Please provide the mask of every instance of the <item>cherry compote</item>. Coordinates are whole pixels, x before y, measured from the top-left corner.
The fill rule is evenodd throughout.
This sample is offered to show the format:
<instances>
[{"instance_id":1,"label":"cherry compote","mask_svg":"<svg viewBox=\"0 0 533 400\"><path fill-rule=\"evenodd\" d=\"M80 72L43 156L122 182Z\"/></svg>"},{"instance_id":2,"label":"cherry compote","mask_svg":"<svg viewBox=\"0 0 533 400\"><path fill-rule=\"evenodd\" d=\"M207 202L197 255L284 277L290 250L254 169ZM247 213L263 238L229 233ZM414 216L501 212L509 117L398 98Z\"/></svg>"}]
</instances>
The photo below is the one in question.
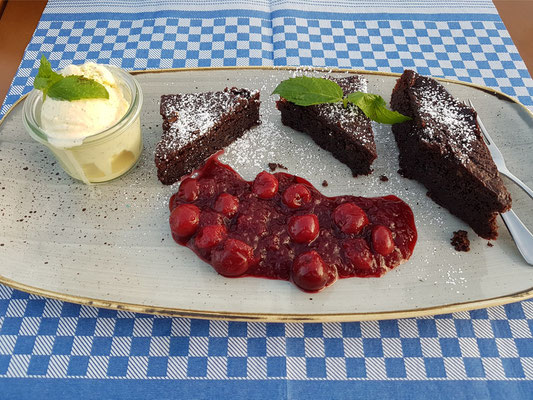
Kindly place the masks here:
<instances>
[{"instance_id":1,"label":"cherry compote","mask_svg":"<svg viewBox=\"0 0 533 400\"><path fill-rule=\"evenodd\" d=\"M227 277L250 276L289 280L305 291L316 292L334 283L337 278L358 277L378 277L408 259L412 254L417 237L412 210L406 203L394 196L367 198L347 195L327 198L305 179L289 174L280 172L273 174L263 171L251 182L245 181L230 166L220 163L216 154L189 177L182 181L179 191L171 197L169 207L171 211L169 222L173 238L180 244L188 247L204 260L212 265L217 272Z\"/></svg>"}]
</instances>

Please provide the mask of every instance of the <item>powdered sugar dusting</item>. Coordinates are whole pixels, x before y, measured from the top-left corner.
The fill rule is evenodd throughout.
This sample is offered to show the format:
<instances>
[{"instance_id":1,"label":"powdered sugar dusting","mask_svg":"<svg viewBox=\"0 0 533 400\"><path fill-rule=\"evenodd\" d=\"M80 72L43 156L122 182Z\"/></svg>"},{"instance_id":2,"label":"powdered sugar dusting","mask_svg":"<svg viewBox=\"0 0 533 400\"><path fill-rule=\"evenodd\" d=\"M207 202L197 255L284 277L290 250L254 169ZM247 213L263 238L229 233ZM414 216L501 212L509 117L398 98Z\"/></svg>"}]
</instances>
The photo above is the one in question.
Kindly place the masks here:
<instances>
[{"instance_id":1,"label":"powdered sugar dusting","mask_svg":"<svg viewBox=\"0 0 533 400\"><path fill-rule=\"evenodd\" d=\"M165 135L165 142L166 148L170 149L177 150L186 145L195 139L206 134L221 118L225 114L231 113L237 104L245 98L250 97L248 91L242 93L230 90L225 91L163 96L161 104L161 115L168 121L170 125ZM251 96L255 95L256 91L251 93Z\"/></svg>"},{"instance_id":2,"label":"powdered sugar dusting","mask_svg":"<svg viewBox=\"0 0 533 400\"><path fill-rule=\"evenodd\" d=\"M215 120L213 114L210 110L200 109L196 113L182 112L178 114L178 119L173 123L168 132L175 140L175 146L180 147L184 144L192 140L193 136L197 135L201 135L208 131L215 124Z\"/></svg>"},{"instance_id":3,"label":"powdered sugar dusting","mask_svg":"<svg viewBox=\"0 0 533 400\"><path fill-rule=\"evenodd\" d=\"M367 135L365 133L365 129L361 129L361 128L370 124L369 120L359 108L352 104L348 104L346 108L340 103L334 104L326 104L317 106L317 113L320 117L335 121L341 126L343 130L349 132L353 135L357 135L358 140L364 143L373 143L373 138L372 134L369 130Z\"/></svg>"},{"instance_id":4,"label":"powdered sugar dusting","mask_svg":"<svg viewBox=\"0 0 533 400\"><path fill-rule=\"evenodd\" d=\"M360 141L367 144L372 144L374 140L371 132L366 132L366 130L360 128L367 125L371 122L358 107L350 103L345 108L342 103L322 104L313 106L316 110L318 116L329 119L338 123L342 129L357 136ZM307 76L313 76L330 79L337 83L342 89L345 96L351 93L360 92L367 93L368 87L368 82L366 78L361 75L349 74L345 76L338 74L331 76L331 72L316 74L313 68L302 66L292 72L292 77Z\"/></svg>"},{"instance_id":5,"label":"powdered sugar dusting","mask_svg":"<svg viewBox=\"0 0 533 400\"><path fill-rule=\"evenodd\" d=\"M318 114L322 117L326 117L332 121L336 121L345 131L350 132L354 135L357 135L357 139L362 143L374 145L374 138L371 130L365 128L370 125L370 121L358 107L349 102L346 107L341 103L334 104L325 104L317 106ZM348 77L338 78L336 77L332 79L341 86L344 95L357 92L367 92L368 81L363 76L357 75L352 75Z\"/></svg>"},{"instance_id":6,"label":"powdered sugar dusting","mask_svg":"<svg viewBox=\"0 0 533 400\"><path fill-rule=\"evenodd\" d=\"M435 87L425 86L413 89L417 96L420 103L420 107L418 111L422 115L422 120L427 122L423 127L423 132L427 141L442 141L441 132L445 131L448 142L453 155L463 162L467 161L473 148L472 144L478 140L475 128L475 115L462 103L451 96L441 85Z\"/></svg>"}]
</instances>

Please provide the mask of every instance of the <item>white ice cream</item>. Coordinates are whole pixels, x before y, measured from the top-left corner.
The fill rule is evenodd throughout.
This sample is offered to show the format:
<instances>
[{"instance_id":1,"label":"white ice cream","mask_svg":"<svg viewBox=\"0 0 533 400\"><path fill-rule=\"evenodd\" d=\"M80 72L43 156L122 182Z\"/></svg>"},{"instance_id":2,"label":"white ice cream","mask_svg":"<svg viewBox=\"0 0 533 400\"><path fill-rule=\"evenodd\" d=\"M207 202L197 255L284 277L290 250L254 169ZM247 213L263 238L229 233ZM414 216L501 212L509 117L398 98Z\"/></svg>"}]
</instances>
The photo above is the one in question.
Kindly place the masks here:
<instances>
[{"instance_id":1,"label":"white ice cream","mask_svg":"<svg viewBox=\"0 0 533 400\"><path fill-rule=\"evenodd\" d=\"M52 151L63 168L72 176L86 183L105 182L124 174L136 163L142 150L142 137L139 112L131 114L127 123L102 138L91 141L83 139L106 130L121 120L129 109L130 103L134 99L127 86L110 68L93 63L87 63L82 65L70 65L61 72L63 76L80 75L94 80L105 86L109 94L109 99L87 99L71 101L58 100L47 97L42 103L40 114L40 127L47 135L47 145ZM142 93L139 101L138 97L136 108L142 105Z\"/></svg>"},{"instance_id":2,"label":"white ice cream","mask_svg":"<svg viewBox=\"0 0 533 400\"><path fill-rule=\"evenodd\" d=\"M109 99L87 99L71 101L58 100L47 97L42 105L41 114L41 127L47 134L49 143L54 146L66 148L80 145L86 137L102 131L112 126L124 116L129 106L129 102L124 96L122 89L117 83L112 73L104 66L89 62L82 65L69 65L61 71L62 76L79 75L92 79L105 86L109 94Z\"/></svg>"}]
</instances>

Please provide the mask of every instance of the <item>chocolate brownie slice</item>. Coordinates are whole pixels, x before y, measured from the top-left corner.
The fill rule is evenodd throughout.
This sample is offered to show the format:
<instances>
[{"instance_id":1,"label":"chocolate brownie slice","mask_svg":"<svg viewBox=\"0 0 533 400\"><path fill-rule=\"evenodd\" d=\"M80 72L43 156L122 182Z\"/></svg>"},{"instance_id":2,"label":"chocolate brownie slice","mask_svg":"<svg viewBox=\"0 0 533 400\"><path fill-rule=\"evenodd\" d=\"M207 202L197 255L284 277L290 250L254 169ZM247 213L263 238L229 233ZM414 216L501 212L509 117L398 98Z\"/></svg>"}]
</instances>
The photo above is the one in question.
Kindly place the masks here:
<instances>
[{"instance_id":1,"label":"chocolate brownie slice","mask_svg":"<svg viewBox=\"0 0 533 400\"><path fill-rule=\"evenodd\" d=\"M377 156L373 133L370 121L357 106L350 104L345 108L342 103L305 106L298 106L282 98L275 104L281 113L282 123L294 129L308 134L319 146L328 151L336 158L350 168L354 176L370 174L371 170L371 165ZM345 94L361 91L366 92L367 80L361 76L355 75L343 78L327 78L339 84Z\"/></svg>"},{"instance_id":2,"label":"chocolate brownie slice","mask_svg":"<svg viewBox=\"0 0 533 400\"><path fill-rule=\"evenodd\" d=\"M223 91L200 93L168 95L161 96L160 113L163 118L163 131L162 140L158 143L155 153L155 162L158 172L158 179L165 184L172 184L201 164L211 155L230 144L244 134L246 130L260 123L259 115L260 95L258 90L252 92L247 89L227 88Z\"/></svg>"},{"instance_id":3,"label":"chocolate brownie slice","mask_svg":"<svg viewBox=\"0 0 533 400\"><path fill-rule=\"evenodd\" d=\"M469 224L478 235L487 239L494 239L498 236L496 219L499 213L509 210L511 206L511 198L501 179L480 131L474 110L451 96L441 84L431 78L418 75L415 71L406 70L398 80L392 94L391 103L392 109L412 117L411 121L393 125L392 129L399 148L400 173L407 178L416 179L427 187L429 196L436 202Z\"/></svg>"}]
</instances>

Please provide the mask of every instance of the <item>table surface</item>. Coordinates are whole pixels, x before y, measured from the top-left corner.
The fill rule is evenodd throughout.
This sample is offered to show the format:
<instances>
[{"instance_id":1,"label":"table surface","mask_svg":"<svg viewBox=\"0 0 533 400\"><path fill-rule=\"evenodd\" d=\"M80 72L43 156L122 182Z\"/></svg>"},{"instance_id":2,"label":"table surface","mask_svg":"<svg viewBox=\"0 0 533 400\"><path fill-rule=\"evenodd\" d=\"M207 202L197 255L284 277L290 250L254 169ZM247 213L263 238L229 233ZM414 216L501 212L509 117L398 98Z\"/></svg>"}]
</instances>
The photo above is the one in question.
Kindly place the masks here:
<instances>
[{"instance_id":1,"label":"table surface","mask_svg":"<svg viewBox=\"0 0 533 400\"><path fill-rule=\"evenodd\" d=\"M302 324L249 323L164 317L108 310L62 302L24 293L0 284L0 398L83 397L173 398L177 392L186 398L239 397L236 390L246 390L249 398L319 398L353 398L354 393L397 398L502 398L530 398L533 391L533 300L479 310L430 317L380 321ZM421 73L460 79L497 88L521 100L530 110L533 105L533 84L525 66L492 5L484 0L446 0L457 8L442 9L442 1L434 0L429 8L411 14L394 2L394 9L373 13L368 4L388 5L389 0L338 0L332 12L323 1L306 2L311 10L297 8L307 0L245 0L137 1L142 11L138 13L127 1L115 0L126 14L105 7L105 2L51 0L43 15L44 2L8 1L0 21L1 83L9 85L8 105L30 89L31 77L36 74L38 53L48 52L54 68L86 59L115 63L129 69L231 65L316 65L401 72L405 67L417 68ZM494 1L513 38L531 71L532 1ZM225 4L224 12L199 10L198 3L213 7ZM366 14L354 7L355 2L367 7ZM153 2L170 8L151 10ZM419 8L415 0L400 3Z\"/></svg>"}]
</instances>

